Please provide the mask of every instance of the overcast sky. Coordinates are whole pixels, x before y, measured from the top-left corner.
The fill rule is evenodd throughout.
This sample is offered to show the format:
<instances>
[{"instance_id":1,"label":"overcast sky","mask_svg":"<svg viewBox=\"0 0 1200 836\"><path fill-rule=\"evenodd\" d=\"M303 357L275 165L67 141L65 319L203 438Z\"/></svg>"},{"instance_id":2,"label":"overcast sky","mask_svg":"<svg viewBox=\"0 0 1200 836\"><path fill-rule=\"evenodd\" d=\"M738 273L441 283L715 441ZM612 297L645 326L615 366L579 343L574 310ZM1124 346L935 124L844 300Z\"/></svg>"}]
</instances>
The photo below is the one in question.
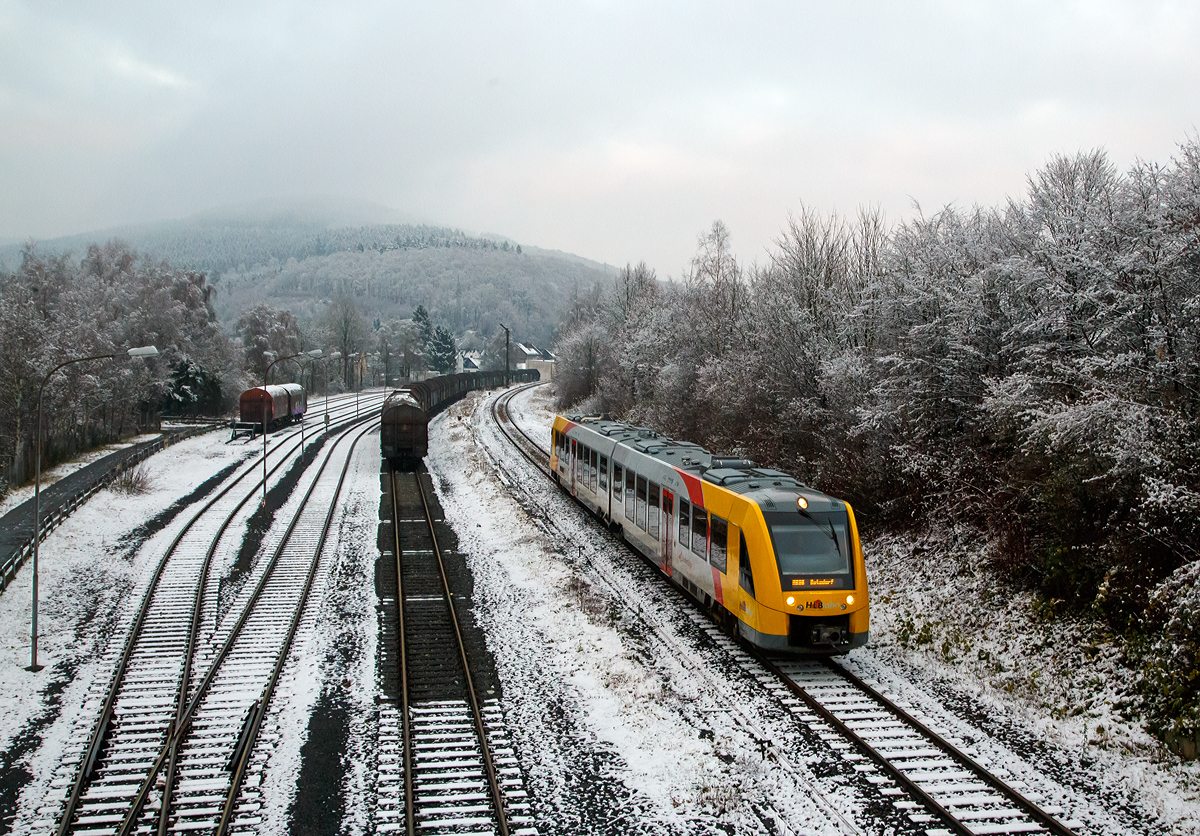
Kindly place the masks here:
<instances>
[{"instance_id":1,"label":"overcast sky","mask_svg":"<svg viewBox=\"0 0 1200 836\"><path fill-rule=\"evenodd\" d=\"M1138 158L1166 162L1200 124L1200 5L1192 3L707 2L313 3L80 4L0 1L0 239L40 238L191 214L227 204L325 195L393 207L409 218L496 234L617 264L645 259L663 275L678 276L695 251L697 235L718 218L726 221L740 257L762 261L790 212L802 205L852 214L861 204L879 205L893 221L946 205L992 204L1023 192L1026 177L1053 155L1103 147L1122 169Z\"/></svg>"}]
</instances>

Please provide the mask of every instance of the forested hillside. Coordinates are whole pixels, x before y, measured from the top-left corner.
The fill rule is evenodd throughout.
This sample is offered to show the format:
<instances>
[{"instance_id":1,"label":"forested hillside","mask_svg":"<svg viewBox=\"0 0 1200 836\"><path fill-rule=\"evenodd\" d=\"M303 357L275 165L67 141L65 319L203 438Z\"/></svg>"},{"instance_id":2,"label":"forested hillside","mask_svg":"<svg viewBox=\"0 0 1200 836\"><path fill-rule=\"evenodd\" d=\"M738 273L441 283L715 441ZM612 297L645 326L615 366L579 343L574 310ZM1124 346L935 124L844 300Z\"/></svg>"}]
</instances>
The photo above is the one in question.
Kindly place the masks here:
<instances>
[{"instance_id":1,"label":"forested hillside","mask_svg":"<svg viewBox=\"0 0 1200 836\"><path fill-rule=\"evenodd\" d=\"M355 301L369 319L407 319L418 305L424 305L434 320L458 334L470 328L488 338L497 330L496 320L502 321L525 341L548 343L575 288L590 286L603 276L603 267L577 257L518 245L502 238L470 236L458 230L438 226L387 224L330 227L331 214L318 212L266 214L241 211L36 242L36 251L45 254L73 253L79 259L93 242L117 239L149 257L204 274L215 291L215 307L221 324L231 331L241 312L258 303L294 313L302 322L320 317L331 300L347 297ZM0 270L15 271L21 266L23 245L0 246Z\"/></svg>"},{"instance_id":2,"label":"forested hillside","mask_svg":"<svg viewBox=\"0 0 1200 836\"><path fill-rule=\"evenodd\" d=\"M509 326L518 339L548 345L576 287L592 286L604 273L586 265L542 253L520 251L513 246L468 238L466 242L418 247L354 249L225 272L217 282L216 308L222 323L235 321L240 312L260 302L291 311L302 320L318 316L332 299L352 298L369 317L387 320L408 319L417 305L424 305L433 321L459 334L471 329L486 337L499 332L500 321Z\"/></svg>"},{"instance_id":3,"label":"forested hillside","mask_svg":"<svg viewBox=\"0 0 1200 836\"><path fill-rule=\"evenodd\" d=\"M948 208L891 228L869 211L852 222L804 211L789 220L766 267L748 272L731 257L723 224L703 236L689 275L680 284L660 283L644 267L626 269L612 293L582 300L560 345L560 398L788 470L854 503L868 534L953 524L972 528L986 544L993 568L1037 592L1047 618L1071 613L1096 619L1104 631L1121 636L1153 727L1160 733L1190 735L1200 728L1200 218L1200 141L1191 140L1170 164L1139 163L1122 175L1101 152L1054 159L1030 178L1026 196L996 208Z\"/></svg>"}]
</instances>

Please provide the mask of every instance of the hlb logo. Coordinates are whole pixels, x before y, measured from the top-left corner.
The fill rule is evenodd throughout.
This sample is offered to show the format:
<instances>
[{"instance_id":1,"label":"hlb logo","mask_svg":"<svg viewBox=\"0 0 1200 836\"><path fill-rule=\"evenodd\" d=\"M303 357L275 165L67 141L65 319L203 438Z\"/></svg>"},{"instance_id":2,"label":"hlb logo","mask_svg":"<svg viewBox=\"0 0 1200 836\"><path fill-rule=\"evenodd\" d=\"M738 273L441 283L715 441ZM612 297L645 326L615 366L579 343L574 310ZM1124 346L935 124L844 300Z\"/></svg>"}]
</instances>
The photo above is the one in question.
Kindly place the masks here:
<instances>
[{"instance_id":1,"label":"hlb logo","mask_svg":"<svg viewBox=\"0 0 1200 836\"><path fill-rule=\"evenodd\" d=\"M809 601L805 603L805 609L815 609L819 610L824 608L823 601L817 600L815 601Z\"/></svg>"}]
</instances>

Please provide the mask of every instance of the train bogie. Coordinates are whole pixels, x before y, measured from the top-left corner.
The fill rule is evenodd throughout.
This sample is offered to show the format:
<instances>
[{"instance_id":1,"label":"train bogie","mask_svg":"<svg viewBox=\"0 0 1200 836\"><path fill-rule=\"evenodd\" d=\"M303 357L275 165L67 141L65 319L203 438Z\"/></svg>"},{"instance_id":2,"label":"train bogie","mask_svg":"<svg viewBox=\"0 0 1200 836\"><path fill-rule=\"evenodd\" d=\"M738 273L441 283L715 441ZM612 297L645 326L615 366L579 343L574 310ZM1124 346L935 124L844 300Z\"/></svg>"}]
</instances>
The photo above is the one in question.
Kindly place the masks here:
<instances>
[{"instance_id":1,"label":"train bogie","mask_svg":"<svg viewBox=\"0 0 1200 836\"><path fill-rule=\"evenodd\" d=\"M794 654L843 653L868 641L869 609L865 568L852 508L844 502L803 485L785 473L756 467L753 462L717 458L694 444L678 442L642 428L596 418L556 416L552 430L552 469L559 484L615 529L674 582L715 613L751 643L768 652Z\"/></svg>"}]
</instances>

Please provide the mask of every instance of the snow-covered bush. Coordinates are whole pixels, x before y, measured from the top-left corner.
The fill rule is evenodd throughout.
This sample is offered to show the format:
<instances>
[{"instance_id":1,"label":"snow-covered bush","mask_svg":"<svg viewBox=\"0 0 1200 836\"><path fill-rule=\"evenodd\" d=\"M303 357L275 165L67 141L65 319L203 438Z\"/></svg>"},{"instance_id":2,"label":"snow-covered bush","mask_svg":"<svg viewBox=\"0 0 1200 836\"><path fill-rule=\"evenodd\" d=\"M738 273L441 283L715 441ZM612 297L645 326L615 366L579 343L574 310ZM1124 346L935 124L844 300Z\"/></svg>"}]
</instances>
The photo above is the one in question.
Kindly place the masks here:
<instances>
[{"instance_id":1,"label":"snow-covered bush","mask_svg":"<svg viewBox=\"0 0 1200 836\"><path fill-rule=\"evenodd\" d=\"M1145 685L1148 725L1186 756L1195 758L1200 737L1200 561L1195 561L1180 568L1155 590L1151 600L1150 613L1155 637L1149 644L1145 659Z\"/></svg>"}]
</instances>

